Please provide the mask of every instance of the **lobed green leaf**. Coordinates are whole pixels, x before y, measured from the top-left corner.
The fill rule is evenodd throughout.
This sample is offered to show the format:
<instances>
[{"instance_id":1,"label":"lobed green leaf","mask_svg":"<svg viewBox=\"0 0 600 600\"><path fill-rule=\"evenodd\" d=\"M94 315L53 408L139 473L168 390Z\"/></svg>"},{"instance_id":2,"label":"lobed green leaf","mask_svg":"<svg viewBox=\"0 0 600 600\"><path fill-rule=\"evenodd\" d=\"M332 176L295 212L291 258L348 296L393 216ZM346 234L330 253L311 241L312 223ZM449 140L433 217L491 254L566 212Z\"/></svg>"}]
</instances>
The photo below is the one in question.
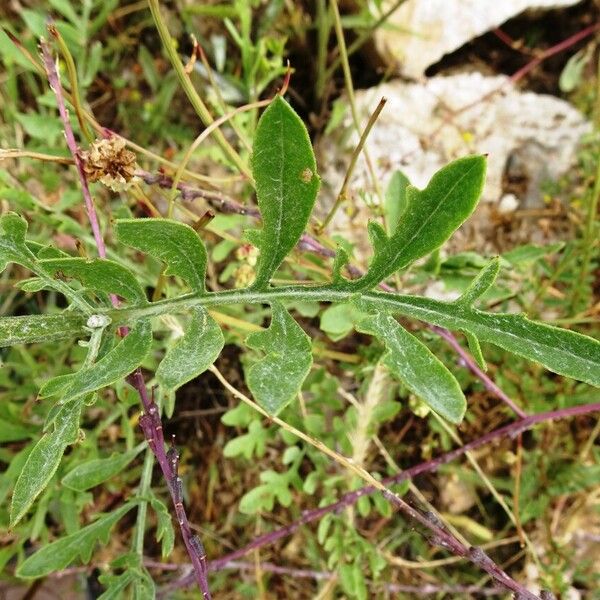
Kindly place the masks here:
<instances>
[{"instance_id":1,"label":"lobed green leaf","mask_svg":"<svg viewBox=\"0 0 600 600\"><path fill-rule=\"evenodd\" d=\"M357 304L365 310L379 310L398 313L456 331L468 331L482 341L491 343L508 351L541 364L553 372L600 387L600 342L584 335L538 322L531 321L522 315L501 313L486 313L458 303L450 303L414 296L403 296L376 292L372 292Z\"/></svg>"},{"instance_id":2,"label":"lobed green leaf","mask_svg":"<svg viewBox=\"0 0 600 600\"><path fill-rule=\"evenodd\" d=\"M307 224L315 202L320 183L316 168L316 161L307 131L300 118L281 96L277 96L259 119L253 146L252 169L256 185L257 199L263 222L263 229L251 232L250 240L260 249L254 288L264 288L289 252L295 247Z\"/></svg>"},{"instance_id":3,"label":"lobed green leaf","mask_svg":"<svg viewBox=\"0 0 600 600\"><path fill-rule=\"evenodd\" d=\"M347 283L346 286L354 290L370 289L397 271L406 267L416 260L439 248L470 215L476 206L482 191L485 179L486 164L484 156L469 156L457 160L439 170L432 178L424 191L411 186L406 189L406 207L395 227L393 235L389 238L381 226L374 222L368 223L369 233L374 250L374 255L366 274L357 280Z\"/></svg>"},{"instance_id":4,"label":"lobed green leaf","mask_svg":"<svg viewBox=\"0 0 600 600\"><path fill-rule=\"evenodd\" d=\"M106 481L119 473L129 465L134 459L146 446L145 442L136 448L125 452L113 453L110 457L90 460L78 465L67 474L62 480L63 485L77 491L84 491L94 487Z\"/></svg>"},{"instance_id":5,"label":"lobed green leaf","mask_svg":"<svg viewBox=\"0 0 600 600\"><path fill-rule=\"evenodd\" d=\"M387 349L382 359L383 364L414 393L439 415L454 423L461 423L466 409L466 400L458 383L452 374L423 343L405 329L390 314L378 313L361 320L357 327L358 331L373 335L382 341Z\"/></svg>"},{"instance_id":6,"label":"lobed green leaf","mask_svg":"<svg viewBox=\"0 0 600 600\"><path fill-rule=\"evenodd\" d=\"M89 562L96 543L100 540L104 544L108 543L111 527L138 503L133 501L127 503L110 513L102 516L93 523L72 534L46 545L25 560L17 570L16 575L23 578L38 578L66 568L79 557L85 563Z\"/></svg>"},{"instance_id":7,"label":"lobed green leaf","mask_svg":"<svg viewBox=\"0 0 600 600\"><path fill-rule=\"evenodd\" d=\"M152 329L148 319L140 319L133 327L127 336L120 340L116 346L96 362L80 370L72 376L64 376L60 383L68 382L67 387L59 389L63 394L61 403L65 404L79 397L108 386L125 377L139 367L151 349L152 337ZM40 391L40 395L48 395L48 386L52 386L53 394L57 383L51 379Z\"/></svg>"},{"instance_id":8,"label":"lobed green leaf","mask_svg":"<svg viewBox=\"0 0 600 600\"><path fill-rule=\"evenodd\" d=\"M156 376L159 383L168 391L174 391L203 372L212 365L219 355L224 345L224 337L219 326L203 307L198 306L192 309L192 315L184 334L167 352L157 369Z\"/></svg>"},{"instance_id":9,"label":"lobed green leaf","mask_svg":"<svg viewBox=\"0 0 600 600\"><path fill-rule=\"evenodd\" d=\"M3 271L8 263L16 263L29 269L32 271L36 260L34 255L27 247L25 240L25 235L27 231L27 221L15 213L9 213L0 217L0 272Z\"/></svg>"},{"instance_id":10,"label":"lobed green leaf","mask_svg":"<svg viewBox=\"0 0 600 600\"><path fill-rule=\"evenodd\" d=\"M0 317L0 347L7 347L22 343L33 343L53 341L77 336L83 334L87 319L85 316L68 313L53 315L35 315L4 317Z\"/></svg>"},{"instance_id":11,"label":"lobed green leaf","mask_svg":"<svg viewBox=\"0 0 600 600\"><path fill-rule=\"evenodd\" d=\"M48 274L77 278L85 288L108 294L113 293L135 304L146 304L146 297L143 289L133 273L128 269L119 263L106 259L59 258L53 259L40 260L39 264Z\"/></svg>"},{"instance_id":12,"label":"lobed green leaf","mask_svg":"<svg viewBox=\"0 0 600 600\"><path fill-rule=\"evenodd\" d=\"M12 498L10 516L10 524L13 528L24 516L40 493L44 490L56 471L67 446L77 441L81 409L81 403L75 403L61 409L54 418L54 430L44 434L31 451L15 485Z\"/></svg>"},{"instance_id":13,"label":"lobed green leaf","mask_svg":"<svg viewBox=\"0 0 600 600\"><path fill-rule=\"evenodd\" d=\"M265 352L265 356L249 368L246 378L249 388L258 403L271 414L277 414L295 398L312 364L312 351L310 339L280 302L272 302L272 318L269 328L263 331L250 334L245 343L251 348Z\"/></svg>"},{"instance_id":14,"label":"lobed green leaf","mask_svg":"<svg viewBox=\"0 0 600 600\"><path fill-rule=\"evenodd\" d=\"M205 281L207 258L206 248L196 232L189 225L167 219L146 218L148 219L127 219L117 220L115 224L116 234L120 242L144 252L164 262L168 266L164 274L181 277L190 287L193 291L201 293L205 291Z\"/></svg>"}]
</instances>

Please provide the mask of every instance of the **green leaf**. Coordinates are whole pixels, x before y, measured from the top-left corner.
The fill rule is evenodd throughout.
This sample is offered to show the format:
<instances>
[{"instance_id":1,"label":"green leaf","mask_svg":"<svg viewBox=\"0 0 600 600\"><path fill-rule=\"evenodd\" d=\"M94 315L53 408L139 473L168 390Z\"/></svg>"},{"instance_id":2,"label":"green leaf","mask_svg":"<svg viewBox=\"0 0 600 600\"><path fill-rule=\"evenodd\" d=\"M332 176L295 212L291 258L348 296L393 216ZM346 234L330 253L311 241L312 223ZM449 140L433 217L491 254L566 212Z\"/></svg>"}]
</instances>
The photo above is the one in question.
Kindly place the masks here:
<instances>
[{"instance_id":1,"label":"green leaf","mask_svg":"<svg viewBox=\"0 0 600 600\"><path fill-rule=\"evenodd\" d=\"M271 414L277 414L295 398L312 365L311 340L279 302L272 302L272 322L267 330L250 334L245 341L250 348L263 351L267 354L249 369L246 378L248 386L258 403Z\"/></svg>"},{"instance_id":2,"label":"green leaf","mask_svg":"<svg viewBox=\"0 0 600 600\"><path fill-rule=\"evenodd\" d=\"M483 268L473 280L467 289L456 302L463 305L470 306L478 299L485 294L494 283L498 274L500 267L500 258L496 257L487 265Z\"/></svg>"},{"instance_id":3,"label":"green leaf","mask_svg":"<svg viewBox=\"0 0 600 600\"><path fill-rule=\"evenodd\" d=\"M207 253L204 244L195 231L189 226L179 222L166 219L146 218L148 219L125 219L116 221L115 228L116 234L120 242L147 253L167 264L165 274L181 277L190 287L194 292L204 292L207 257Z\"/></svg>"},{"instance_id":4,"label":"green leaf","mask_svg":"<svg viewBox=\"0 0 600 600\"><path fill-rule=\"evenodd\" d=\"M384 343L387 350L382 359L383 364L414 393L436 412L453 423L461 423L466 409L466 399L457 381L451 373L422 342L403 328L391 315L378 313L361 321L357 327L358 331L374 335Z\"/></svg>"},{"instance_id":5,"label":"green leaf","mask_svg":"<svg viewBox=\"0 0 600 600\"><path fill-rule=\"evenodd\" d=\"M31 137L39 140L43 140L46 144L56 139L61 132L62 128L61 124L57 119L49 117L45 115L33 113L17 113L15 116L26 132Z\"/></svg>"},{"instance_id":6,"label":"green leaf","mask_svg":"<svg viewBox=\"0 0 600 600\"><path fill-rule=\"evenodd\" d=\"M468 346L470 351L479 367L484 371L487 371L487 366L477 337L468 331L463 331L463 333L467 339Z\"/></svg>"},{"instance_id":7,"label":"green leaf","mask_svg":"<svg viewBox=\"0 0 600 600\"><path fill-rule=\"evenodd\" d=\"M146 303L146 297L143 289L131 271L120 264L108 259L95 259L87 260L83 258L59 258L39 261L39 265L48 273L54 275L58 274L67 277L73 277L79 280L85 288L109 294L113 293L133 303L140 304Z\"/></svg>"},{"instance_id":8,"label":"green leaf","mask_svg":"<svg viewBox=\"0 0 600 600\"><path fill-rule=\"evenodd\" d=\"M152 337L152 330L149 320L141 319L136 323L127 336L120 340L116 346L95 363L78 371L72 378L65 390L61 402L65 404L76 398L98 390L112 384L125 377L139 367L151 349ZM44 395L48 392L44 385L40 391L40 395ZM50 380L49 385L55 386L55 384Z\"/></svg>"},{"instance_id":9,"label":"green leaf","mask_svg":"<svg viewBox=\"0 0 600 600\"><path fill-rule=\"evenodd\" d=\"M427 187L422 191L410 185L406 190L407 206L392 236L388 238L381 226L374 222L368 223L369 233L374 250L374 256L366 274L359 279L345 284L352 289L370 289L399 270L440 247L469 216L476 206L482 191L485 177L486 162L484 156L469 156L457 160L444 167L433 176Z\"/></svg>"},{"instance_id":10,"label":"green leaf","mask_svg":"<svg viewBox=\"0 0 600 600\"><path fill-rule=\"evenodd\" d=\"M111 527L136 505L136 500L127 503L110 513L102 516L93 523L74 533L45 546L25 560L17 570L16 575L23 578L38 578L66 568L79 557L85 563L89 562L96 543L100 540L104 544L108 543Z\"/></svg>"},{"instance_id":11,"label":"green leaf","mask_svg":"<svg viewBox=\"0 0 600 600\"><path fill-rule=\"evenodd\" d=\"M553 372L600 387L600 342L589 337L571 331L532 321L521 315L501 313L488 313L454 303L450 303L414 296L404 296L375 292L371 292L358 302L359 307L367 311L377 310L395 312L455 331L468 331L477 337L479 341L491 343L515 354L540 363Z\"/></svg>"},{"instance_id":12,"label":"green leaf","mask_svg":"<svg viewBox=\"0 0 600 600\"><path fill-rule=\"evenodd\" d=\"M385 193L384 209L385 209L387 231L390 236L394 234L400 222L401 217L407 206L407 190L410 184L409 179L400 171L395 171L391 178Z\"/></svg>"},{"instance_id":13,"label":"green leaf","mask_svg":"<svg viewBox=\"0 0 600 600\"><path fill-rule=\"evenodd\" d=\"M174 391L203 372L212 365L222 350L224 343L224 337L219 326L203 307L193 307L192 316L185 329L185 333L167 352L164 358L159 365L156 374L157 380L167 391Z\"/></svg>"},{"instance_id":14,"label":"green leaf","mask_svg":"<svg viewBox=\"0 0 600 600\"><path fill-rule=\"evenodd\" d=\"M155 512L157 517L156 540L161 542L161 553L163 557L169 556L173 550L175 536L172 519L170 512L166 505L160 500L153 495L152 496L150 502L152 507Z\"/></svg>"},{"instance_id":15,"label":"green leaf","mask_svg":"<svg viewBox=\"0 0 600 600\"><path fill-rule=\"evenodd\" d=\"M31 451L15 485L12 498L10 520L11 527L15 526L22 518L31 506L37 497L45 488L57 469L67 446L77 442L81 409L81 403L76 403L62 408L55 417L55 426L53 431L45 433Z\"/></svg>"},{"instance_id":16,"label":"green leaf","mask_svg":"<svg viewBox=\"0 0 600 600\"><path fill-rule=\"evenodd\" d=\"M100 583L105 587L105 591L99 596L98 600L119 600L124 597L124 590L133 583L137 576L137 570L130 568L118 575L106 574L101 575L99 578Z\"/></svg>"},{"instance_id":17,"label":"green leaf","mask_svg":"<svg viewBox=\"0 0 600 600\"><path fill-rule=\"evenodd\" d=\"M27 222L21 217L14 213L8 213L0 218L0 272L3 271L8 263L17 263L33 271L36 260L34 255L27 247L25 240L25 235L27 231Z\"/></svg>"},{"instance_id":18,"label":"green leaf","mask_svg":"<svg viewBox=\"0 0 600 600\"><path fill-rule=\"evenodd\" d=\"M260 250L254 287L264 289L287 255L297 243L307 224L315 202L320 183L316 168L316 162L309 136L303 123L291 107L281 96L277 96L264 112L258 123L253 146L252 169L256 184L257 199L263 222L263 229L252 232L251 240Z\"/></svg>"},{"instance_id":19,"label":"green leaf","mask_svg":"<svg viewBox=\"0 0 600 600\"><path fill-rule=\"evenodd\" d=\"M84 491L96 486L111 478L122 471L147 445L144 443L133 449L122 453L114 453L108 458L90 460L77 466L68 473L62 480L63 485L77 491Z\"/></svg>"},{"instance_id":20,"label":"green leaf","mask_svg":"<svg viewBox=\"0 0 600 600\"><path fill-rule=\"evenodd\" d=\"M62 281L54 280L47 274L35 256L27 246L25 239L25 235L27 231L27 222L15 213L8 213L0 218L0 273L8 263L13 262L25 267L46 281L48 285L60 291L83 311L89 314L91 307L83 301Z\"/></svg>"},{"instance_id":21,"label":"green leaf","mask_svg":"<svg viewBox=\"0 0 600 600\"><path fill-rule=\"evenodd\" d=\"M344 303L334 304L326 308L322 313L320 319L320 328L332 341L338 341L344 338L354 329L354 325L364 314L359 311L352 302Z\"/></svg>"},{"instance_id":22,"label":"green leaf","mask_svg":"<svg viewBox=\"0 0 600 600\"><path fill-rule=\"evenodd\" d=\"M78 336L84 333L84 327L88 318L79 315L63 313L56 315L32 315L0 318L0 347L5 347L23 343L32 343L52 341Z\"/></svg>"}]
</instances>

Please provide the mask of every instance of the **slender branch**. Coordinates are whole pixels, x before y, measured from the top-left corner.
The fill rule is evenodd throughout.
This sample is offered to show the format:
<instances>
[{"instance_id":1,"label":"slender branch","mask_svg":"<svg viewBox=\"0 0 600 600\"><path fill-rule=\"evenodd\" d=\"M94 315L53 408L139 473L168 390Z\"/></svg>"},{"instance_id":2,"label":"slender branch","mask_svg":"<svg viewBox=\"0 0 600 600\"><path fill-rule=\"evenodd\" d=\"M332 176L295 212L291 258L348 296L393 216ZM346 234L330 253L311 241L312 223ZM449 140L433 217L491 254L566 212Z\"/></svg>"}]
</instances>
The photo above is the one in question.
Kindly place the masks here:
<instances>
[{"instance_id":1,"label":"slender branch","mask_svg":"<svg viewBox=\"0 0 600 600\"><path fill-rule=\"evenodd\" d=\"M207 580L206 553L199 537L193 534L183 505L183 494L182 481L178 474L179 455L176 449L172 446L167 454L165 450L165 442L159 407L148 395L143 377L139 369L127 379L138 390L144 409L144 413L140 418L139 423L149 446L156 458L165 479L175 508L177 518L185 545L194 567L193 575L197 582L203 595L204 600L210 600L211 597Z\"/></svg>"},{"instance_id":2,"label":"slender branch","mask_svg":"<svg viewBox=\"0 0 600 600\"><path fill-rule=\"evenodd\" d=\"M412 479L419 475L435 471L440 467L451 462L468 452L505 437L512 438L540 423L597 412L600 412L600 402L591 404L576 406L529 416L492 431L458 448L437 457L414 466L392 476L383 479L382 483L388 486ZM300 518L285 526L257 537L245 546L211 561L208 564L208 571L217 571L223 569L231 562L239 559L251 551L273 543L292 534L304 525L321 519L326 515L332 513L338 513L346 507L356 503L362 497L376 493L377 489L372 486L365 486L356 490L343 495L338 501L322 507L304 512ZM172 585L179 587L187 587L193 581L193 577L187 576Z\"/></svg>"},{"instance_id":3,"label":"slender branch","mask_svg":"<svg viewBox=\"0 0 600 600\"><path fill-rule=\"evenodd\" d=\"M328 226L339 208L348 198L348 187L359 157L371 130L377 120L387 101L386 97L382 97L376 108L370 117L361 135L358 143L354 149L341 187L334 204L318 229L322 231Z\"/></svg>"},{"instance_id":4,"label":"slender branch","mask_svg":"<svg viewBox=\"0 0 600 600\"><path fill-rule=\"evenodd\" d=\"M425 583L418 585L414 585L380 582L367 580L366 584L373 588L390 593L408 593L414 596L426 596L438 594L472 594L485 597L502 595L505 590L498 586L483 588L479 585L461 585ZM300 579L312 579L316 581L329 581L338 579L338 574L334 572L327 572L281 566L270 562L261 562L260 567L262 571L274 574ZM231 561L224 569L251 570L257 569L255 563L240 561ZM147 565L166 570L174 570L178 568L185 568L185 565L163 565L163 563L144 561ZM165 586L161 592L166 592L170 586Z\"/></svg>"},{"instance_id":5,"label":"slender branch","mask_svg":"<svg viewBox=\"0 0 600 600\"><path fill-rule=\"evenodd\" d=\"M42 55L44 65L50 86L54 93L57 101L58 108L63 125L66 142L74 160L80 180L86 208L87 214L96 244L98 253L101 258L106 258L106 247L100 229L97 215L83 166L66 107L58 74L55 63L49 48L44 39L40 39L40 44Z\"/></svg>"}]
</instances>

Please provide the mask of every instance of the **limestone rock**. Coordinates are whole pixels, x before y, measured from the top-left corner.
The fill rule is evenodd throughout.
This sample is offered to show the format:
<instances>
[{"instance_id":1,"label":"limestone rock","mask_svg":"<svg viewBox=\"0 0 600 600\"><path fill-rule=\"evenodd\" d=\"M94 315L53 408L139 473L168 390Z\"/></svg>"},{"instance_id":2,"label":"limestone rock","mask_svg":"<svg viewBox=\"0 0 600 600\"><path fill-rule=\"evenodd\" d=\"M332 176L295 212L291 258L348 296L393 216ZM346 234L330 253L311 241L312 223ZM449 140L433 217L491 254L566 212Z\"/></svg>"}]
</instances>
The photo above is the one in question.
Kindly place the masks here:
<instances>
[{"instance_id":1,"label":"limestone rock","mask_svg":"<svg viewBox=\"0 0 600 600\"><path fill-rule=\"evenodd\" d=\"M527 10L545 9L566 7L576 4L581 0L407 0L390 18L388 27L380 28L375 35L375 44L381 56L392 65L396 66L404 76L417 78L422 76L427 68L438 61L445 55L459 48L476 37L499 26L507 20ZM384 9L392 4L393 0L388 0Z\"/></svg>"}]
</instances>

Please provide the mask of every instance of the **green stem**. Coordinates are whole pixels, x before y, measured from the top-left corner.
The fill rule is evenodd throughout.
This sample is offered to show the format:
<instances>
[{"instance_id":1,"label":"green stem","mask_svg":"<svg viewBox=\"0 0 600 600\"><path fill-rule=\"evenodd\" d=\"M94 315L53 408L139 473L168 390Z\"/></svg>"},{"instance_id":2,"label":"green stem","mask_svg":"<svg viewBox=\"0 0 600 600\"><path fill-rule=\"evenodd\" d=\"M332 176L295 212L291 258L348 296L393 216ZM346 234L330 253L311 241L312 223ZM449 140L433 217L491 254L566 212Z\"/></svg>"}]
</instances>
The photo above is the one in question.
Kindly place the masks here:
<instances>
[{"instance_id":1,"label":"green stem","mask_svg":"<svg viewBox=\"0 0 600 600\"><path fill-rule=\"evenodd\" d=\"M139 504L133 543L133 549L136 554L143 558L145 528L148 501L142 499ZM147 496L150 490L152 471L154 463L154 456L151 450L147 448L145 457L138 491L138 496L143 498Z\"/></svg>"},{"instance_id":2,"label":"green stem","mask_svg":"<svg viewBox=\"0 0 600 600\"><path fill-rule=\"evenodd\" d=\"M205 126L211 125L213 119L207 107L195 89L179 57L168 29L161 14L158 0L147 0L156 26L165 50L181 84L193 107ZM229 143L221 131L216 129L213 136L225 154L246 178L252 183L253 178L249 168L236 151Z\"/></svg>"}]
</instances>

